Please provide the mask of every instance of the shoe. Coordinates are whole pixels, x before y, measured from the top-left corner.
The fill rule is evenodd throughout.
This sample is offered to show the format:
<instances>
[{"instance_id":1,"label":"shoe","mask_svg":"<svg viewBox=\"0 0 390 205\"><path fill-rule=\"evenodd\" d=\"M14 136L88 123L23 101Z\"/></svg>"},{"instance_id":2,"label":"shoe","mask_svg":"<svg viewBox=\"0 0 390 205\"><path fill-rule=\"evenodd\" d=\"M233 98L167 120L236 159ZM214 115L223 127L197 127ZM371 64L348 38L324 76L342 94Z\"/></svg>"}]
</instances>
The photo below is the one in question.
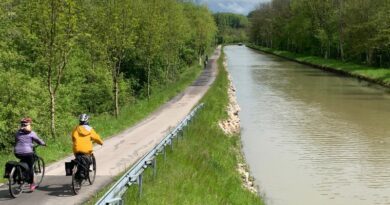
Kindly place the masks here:
<instances>
[{"instance_id":1,"label":"shoe","mask_svg":"<svg viewBox=\"0 0 390 205\"><path fill-rule=\"evenodd\" d=\"M37 186L34 184L30 184L30 191L33 192L36 188Z\"/></svg>"}]
</instances>

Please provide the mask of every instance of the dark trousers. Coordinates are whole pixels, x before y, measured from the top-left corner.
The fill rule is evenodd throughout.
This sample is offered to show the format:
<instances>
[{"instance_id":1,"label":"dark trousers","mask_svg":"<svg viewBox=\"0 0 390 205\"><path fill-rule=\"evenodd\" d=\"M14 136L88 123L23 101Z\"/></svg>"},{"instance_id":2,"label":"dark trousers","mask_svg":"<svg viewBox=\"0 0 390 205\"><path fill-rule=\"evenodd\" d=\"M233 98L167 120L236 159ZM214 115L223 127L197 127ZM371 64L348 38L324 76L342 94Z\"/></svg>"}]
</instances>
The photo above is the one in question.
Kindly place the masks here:
<instances>
[{"instance_id":1,"label":"dark trousers","mask_svg":"<svg viewBox=\"0 0 390 205\"><path fill-rule=\"evenodd\" d=\"M23 162L27 163L29 168L28 173L28 177L27 182L31 184L33 183L34 175L33 167L34 159L32 152L31 154L15 154L16 157L22 162Z\"/></svg>"},{"instance_id":2,"label":"dark trousers","mask_svg":"<svg viewBox=\"0 0 390 205\"><path fill-rule=\"evenodd\" d=\"M75 156L79 164L78 169L76 175L77 176L84 179L87 175L88 170L89 172L89 167L92 161L91 159L91 155L80 153L75 154Z\"/></svg>"}]
</instances>

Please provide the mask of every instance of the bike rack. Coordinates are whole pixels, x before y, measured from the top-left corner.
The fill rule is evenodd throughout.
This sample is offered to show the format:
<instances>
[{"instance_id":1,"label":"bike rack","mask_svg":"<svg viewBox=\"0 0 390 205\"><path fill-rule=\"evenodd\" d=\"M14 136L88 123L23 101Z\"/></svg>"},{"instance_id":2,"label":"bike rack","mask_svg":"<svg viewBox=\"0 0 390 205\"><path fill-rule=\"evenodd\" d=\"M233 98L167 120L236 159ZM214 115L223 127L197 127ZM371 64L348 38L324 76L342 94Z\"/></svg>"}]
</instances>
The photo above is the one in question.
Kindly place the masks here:
<instances>
[{"instance_id":1,"label":"bike rack","mask_svg":"<svg viewBox=\"0 0 390 205\"><path fill-rule=\"evenodd\" d=\"M164 162L166 159L166 146L170 146L173 151L173 141L175 137L179 140L181 136L183 139L183 130L191 121L195 115L197 111L205 105L201 103L192 110L168 135L147 154L139 160L113 185L95 205L123 205L124 203L122 196L131 185L138 184L139 188L139 198L142 194L142 175L145 169L152 165L153 169L153 177L157 176L157 162L156 157L159 153L164 152Z\"/></svg>"}]
</instances>

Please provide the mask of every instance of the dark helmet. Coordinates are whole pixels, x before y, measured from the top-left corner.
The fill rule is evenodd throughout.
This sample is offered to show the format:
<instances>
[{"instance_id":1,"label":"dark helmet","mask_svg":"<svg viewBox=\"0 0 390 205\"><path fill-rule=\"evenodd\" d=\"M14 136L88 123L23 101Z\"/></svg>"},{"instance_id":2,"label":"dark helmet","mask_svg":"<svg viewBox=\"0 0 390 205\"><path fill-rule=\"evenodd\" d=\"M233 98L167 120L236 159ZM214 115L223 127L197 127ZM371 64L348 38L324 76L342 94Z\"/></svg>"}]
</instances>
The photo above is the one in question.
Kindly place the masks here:
<instances>
[{"instance_id":1,"label":"dark helmet","mask_svg":"<svg viewBox=\"0 0 390 205\"><path fill-rule=\"evenodd\" d=\"M90 117L86 114L84 113L79 116L79 121L82 122L88 122L89 118Z\"/></svg>"}]
</instances>

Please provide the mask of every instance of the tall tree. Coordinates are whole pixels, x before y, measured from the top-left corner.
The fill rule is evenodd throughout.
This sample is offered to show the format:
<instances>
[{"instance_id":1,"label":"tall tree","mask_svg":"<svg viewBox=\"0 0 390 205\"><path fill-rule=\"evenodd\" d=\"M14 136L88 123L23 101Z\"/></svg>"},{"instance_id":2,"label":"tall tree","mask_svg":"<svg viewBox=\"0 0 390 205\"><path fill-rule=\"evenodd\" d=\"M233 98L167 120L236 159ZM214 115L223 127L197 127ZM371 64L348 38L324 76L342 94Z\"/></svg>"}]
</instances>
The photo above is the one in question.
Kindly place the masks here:
<instances>
[{"instance_id":1,"label":"tall tree","mask_svg":"<svg viewBox=\"0 0 390 205\"><path fill-rule=\"evenodd\" d=\"M96 2L99 11L95 14L101 14L95 21L95 28L92 30L95 32L91 35L96 35L101 49L103 49L105 61L110 69L112 74L114 99L114 110L115 116L118 116L120 111L119 103L121 76L122 70L124 60L128 51L133 49L135 41L138 37L135 32L135 31L138 26L138 21L133 14L134 10L133 5L139 8L139 1L115 0L108 0L105 2Z\"/></svg>"},{"instance_id":2,"label":"tall tree","mask_svg":"<svg viewBox=\"0 0 390 205\"><path fill-rule=\"evenodd\" d=\"M68 58L73 47L76 36L76 29L75 31L77 20L75 15L76 9L76 4L74 0L43 0L39 1L25 1L23 7L25 9L25 14L24 19L29 27L29 31L36 39L36 54L38 63L46 77L46 84L50 99L50 128L52 137L56 137L56 98L59 87L60 88L62 79L68 62Z\"/></svg>"},{"instance_id":3,"label":"tall tree","mask_svg":"<svg viewBox=\"0 0 390 205\"><path fill-rule=\"evenodd\" d=\"M163 11L163 7L164 1L152 0L148 1L142 5L141 14L142 18L140 23L139 36L137 43L138 52L139 58L145 62L146 76L146 86L148 100L150 98L151 92L151 83L152 67L158 56L162 51L164 39L164 35L167 33L166 29L168 26L168 18L167 20L168 13Z\"/></svg>"},{"instance_id":4,"label":"tall tree","mask_svg":"<svg viewBox=\"0 0 390 205\"><path fill-rule=\"evenodd\" d=\"M205 54L206 50L214 41L215 34L217 29L214 19L207 7L201 6L196 6L192 4L184 4L186 5L185 9L187 17L190 21L190 23L193 27L192 37L193 41L193 45L196 51L197 56L199 60L199 64L202 64L201 57Z\"/></svg>"}]
</instances>

